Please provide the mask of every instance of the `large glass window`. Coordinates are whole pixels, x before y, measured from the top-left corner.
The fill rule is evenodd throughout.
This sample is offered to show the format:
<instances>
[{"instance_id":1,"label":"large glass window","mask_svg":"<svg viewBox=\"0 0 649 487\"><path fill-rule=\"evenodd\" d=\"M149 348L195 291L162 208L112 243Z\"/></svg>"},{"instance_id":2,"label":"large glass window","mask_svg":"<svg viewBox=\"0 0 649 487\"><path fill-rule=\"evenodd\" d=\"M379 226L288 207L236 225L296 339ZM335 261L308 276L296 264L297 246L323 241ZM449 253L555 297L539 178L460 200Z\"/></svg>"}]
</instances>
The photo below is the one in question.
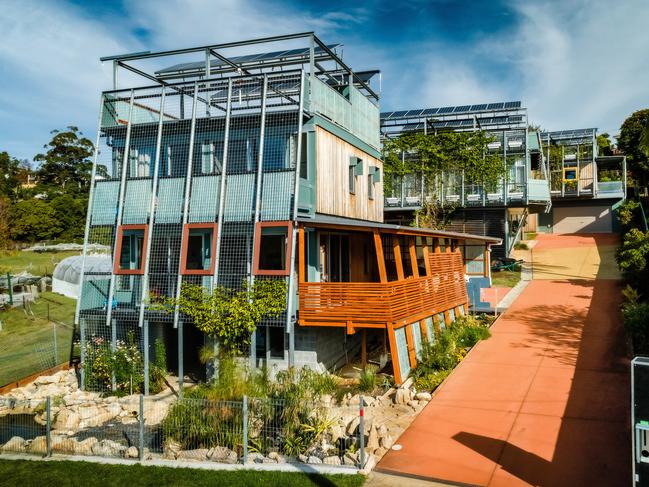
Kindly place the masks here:
<instances>
[{"instance_id":1,"label":"large glass window","mask_svg":"<svg viewBox=\"0 0 649 487\"><path fill-rule=\"evenodd\" d=\"M143 274L144 270L145 250L145 243L147 232L147 225L123 225L118 228L116 262L114 268L114 274Z\"/></svg>"},{"instance_id":2,"label":"large glass window","mask_svg":"<svg viewBox=\"0 0 649 487\"><path fill-rule=\"evenodd\" d=\"M216 242L216 231L217 227L215 223L199 223L185 225L182 248L182 274L189 275L193 274L204 275L213 273L215 263L214 258Z\"/></svg>"},{"instance_id":3,"label":"large glass window","mask_svg":"<svg viewBox=\"0 0 649 487\"><path fill-rule=\"evenodd\" d=\"M255 242L255 252L254 273L258 275L288 275L289 271L292 234L292 227L290 222L259 222L257 228Z\"/></svg>"}]
</instances>

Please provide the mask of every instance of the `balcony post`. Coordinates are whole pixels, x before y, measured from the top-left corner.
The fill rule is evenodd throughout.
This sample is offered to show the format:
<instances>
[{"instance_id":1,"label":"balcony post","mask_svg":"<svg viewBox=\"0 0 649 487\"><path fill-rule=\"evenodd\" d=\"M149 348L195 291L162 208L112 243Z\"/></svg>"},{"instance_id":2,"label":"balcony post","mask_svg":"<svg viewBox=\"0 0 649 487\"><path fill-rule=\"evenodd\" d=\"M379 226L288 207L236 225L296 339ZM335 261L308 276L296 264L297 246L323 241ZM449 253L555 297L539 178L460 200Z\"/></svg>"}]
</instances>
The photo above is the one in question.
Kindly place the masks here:
<instances>
[{"instance_id":1,"label":"balcony post","mask_svg":"<svg viewBox=\"0 0 649 487\"><path fill-rule=\"evenodd\" d=\"M403 268L403 264L402 260L400 243L399 240L398 235L392 235L393 239L393 251L395 259L396 270L397 274L397 280L401 280L405 279Z\"/></svg>"},{"instance_id":2,"label":"balcony post","mask_svg":"<svg viewBox=\"0 0 649 487\"><path fill-rule=\"evenodd\" d=\"M375 228L373 232L374 243L375 247L375 251L377 258L377 262L379 273L380 283L387 283L387 276L384 256L381 237L380 232Z\"/></svg>"},{"instance_id":3,"label":"balcony post","mask_svg":"<svg viewBox=\"0 0 649 487\"><path fill-rule=\"evenodd\" d=\"M422 246L423 255L426 274L426 276L430 276L431 274L430 262L429 257L429 250L428 245L426 241L426 237L422 237L424 243Z\"/></svg>"},{"instance_id":4,"label":"balcony post","mask_svg":"<svg viewBox=\"0 0 649 487\"><path fill-rule=\"evenodd\" d=\"M419 273L417 259L415 242L415 238L411 236L412 237L408 237L409 241L409 253L411 261L411 265L413 277L419 277Z\"/></svg>"}]
</instances>

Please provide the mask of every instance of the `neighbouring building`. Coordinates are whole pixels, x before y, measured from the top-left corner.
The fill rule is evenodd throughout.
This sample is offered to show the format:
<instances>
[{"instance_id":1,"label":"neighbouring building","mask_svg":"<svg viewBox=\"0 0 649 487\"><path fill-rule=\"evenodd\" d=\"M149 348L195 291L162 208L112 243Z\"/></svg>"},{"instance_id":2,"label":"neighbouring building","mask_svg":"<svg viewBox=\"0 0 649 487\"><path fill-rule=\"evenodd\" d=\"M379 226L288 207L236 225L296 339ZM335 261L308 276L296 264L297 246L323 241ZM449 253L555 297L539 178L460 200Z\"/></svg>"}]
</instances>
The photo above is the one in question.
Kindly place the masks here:
<instances>
[{"instance_id":1,"label":"neighbouring building","mask_svg":"<svg viewBox=\"0 0 649 487\"><path fill-rule=\"evenodd\" d=\"M384 138L397 137L402 133L416 132L431 133L443 131L485 131L492 139L487 148L490 153L499 155L507 169L505 175L496 186L487 188L479 182L466 180L462 171L454 171L428 181L423 174L409 174L397 177L386 185L385 206L386 221L408 223L413 221L415 211L421 209L425 201L436 201L442 204L456 207L448 230L500 237L503 244L494 247L494 256L501 257L507 256L521 236L521 231L529 215L546 213L551 209L549 179L538 132L528 130L528 120L527 109L518 101L387 112L381 114L381 133Z\"/></svg>"},{"instance_id":2,"label":"neighbouring building","mask_svg":"<svg viewBox=\"0 0 649 487\"><path fill-rule=\"evenodd\" d=\"M391 355L397 381L402 381L416 361L422 342L468 310L465 274L489 279L489 247L500 244L499 238L426 230L383 223L383 169L380 151L378 94L372 84L376 71L354 72L342 61L336 45L326 45L310 33L155 53L149 52L103 58L114 65L114 89L102 93L95 161L84 248L96 243L111 248L111 270L81 266L82 289L76 316L81 331L82 355L88 343L112 347L134 335L144 357L144 378L155 353L154 340L163 340L167 349L167 367L182 379L186 373L201 377L206 373L197 356L206 338L180 314L165 314L150 306L151 296L177 296L184 282L237 289L255 279L287 279L287 311L279 319L266 319L254 334L249 360L256 366L310 366L321 370L338 365L359 352L364 360L371 346ZM127 71L147 79L143 86L127 87L118 84Z\"/></svg>"},{"instance_id":3,"label":"neighbouring building","mask_svg":"<svg viewBox=\"0 0 649 487\"><path fill-rule=\"evenodd\" d=\"M551 190L552 208L550 212L538 215L537 219L530 220L528 228L532 231L555 233L608 233L616 230L615 208L626 198L626 159L624 155L599 156L596 128L581 129L545 132L540 135L544 154L549 166L551 178Z\"/></svg>"}]
</instances>

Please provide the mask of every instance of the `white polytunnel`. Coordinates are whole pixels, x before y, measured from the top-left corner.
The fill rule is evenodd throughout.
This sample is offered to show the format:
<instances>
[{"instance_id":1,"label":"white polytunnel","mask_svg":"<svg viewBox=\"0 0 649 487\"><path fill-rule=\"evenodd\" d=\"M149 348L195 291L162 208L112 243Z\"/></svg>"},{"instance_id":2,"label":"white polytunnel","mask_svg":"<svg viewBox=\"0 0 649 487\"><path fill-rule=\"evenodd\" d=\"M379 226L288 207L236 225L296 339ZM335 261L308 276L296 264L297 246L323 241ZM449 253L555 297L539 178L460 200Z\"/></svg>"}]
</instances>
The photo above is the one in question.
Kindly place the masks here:
<instances>
[{"instance_id":1,"label":"white polytunnel","mask_svg":"<svg viewBox=\"0 0 649 487\"><path fill-rule=\"evenodd\" d=\"M78 255L64 258L54 269L52 280L52 291L72 298L78 299L80 293L79 284L83 259L83 255ZM112 270L112 261L110 255L103 254L86 255L84 274L89 275L96 273L110 273Z\"/></svg>"}]
</instances>

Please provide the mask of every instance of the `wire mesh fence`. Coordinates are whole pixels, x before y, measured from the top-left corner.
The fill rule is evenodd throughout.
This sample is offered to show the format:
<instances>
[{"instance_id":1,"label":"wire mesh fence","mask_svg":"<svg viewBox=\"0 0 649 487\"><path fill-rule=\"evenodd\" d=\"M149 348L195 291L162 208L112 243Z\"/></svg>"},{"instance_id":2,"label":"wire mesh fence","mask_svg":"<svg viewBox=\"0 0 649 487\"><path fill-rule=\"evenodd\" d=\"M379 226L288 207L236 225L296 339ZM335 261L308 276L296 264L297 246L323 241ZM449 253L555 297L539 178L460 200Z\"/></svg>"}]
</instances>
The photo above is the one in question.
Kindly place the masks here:
<instances>
[{"instance_id":1,"label":"wire mesh fence","mask_svg":"<svg viewBox=\"0 0 649 487\"><path fill-rule=\"evenodd\" d=\"M79 391L63 400L59 395L36 399L0 399L0 453L31 454L44 456L59 455L89 456L128 459L135 461L158 460L172 462L213 462L231 464L266 464L303 463L354 468L361 468L365 460L364 446L370 441L370 430L366 426L363 407L359 405L332 407L328 402L306 403L284 398L244 398L238 401L230 401L177 397L172 394L153 396L135 395L101 398L98 393Z\"/></svg>"}]
</instances>

